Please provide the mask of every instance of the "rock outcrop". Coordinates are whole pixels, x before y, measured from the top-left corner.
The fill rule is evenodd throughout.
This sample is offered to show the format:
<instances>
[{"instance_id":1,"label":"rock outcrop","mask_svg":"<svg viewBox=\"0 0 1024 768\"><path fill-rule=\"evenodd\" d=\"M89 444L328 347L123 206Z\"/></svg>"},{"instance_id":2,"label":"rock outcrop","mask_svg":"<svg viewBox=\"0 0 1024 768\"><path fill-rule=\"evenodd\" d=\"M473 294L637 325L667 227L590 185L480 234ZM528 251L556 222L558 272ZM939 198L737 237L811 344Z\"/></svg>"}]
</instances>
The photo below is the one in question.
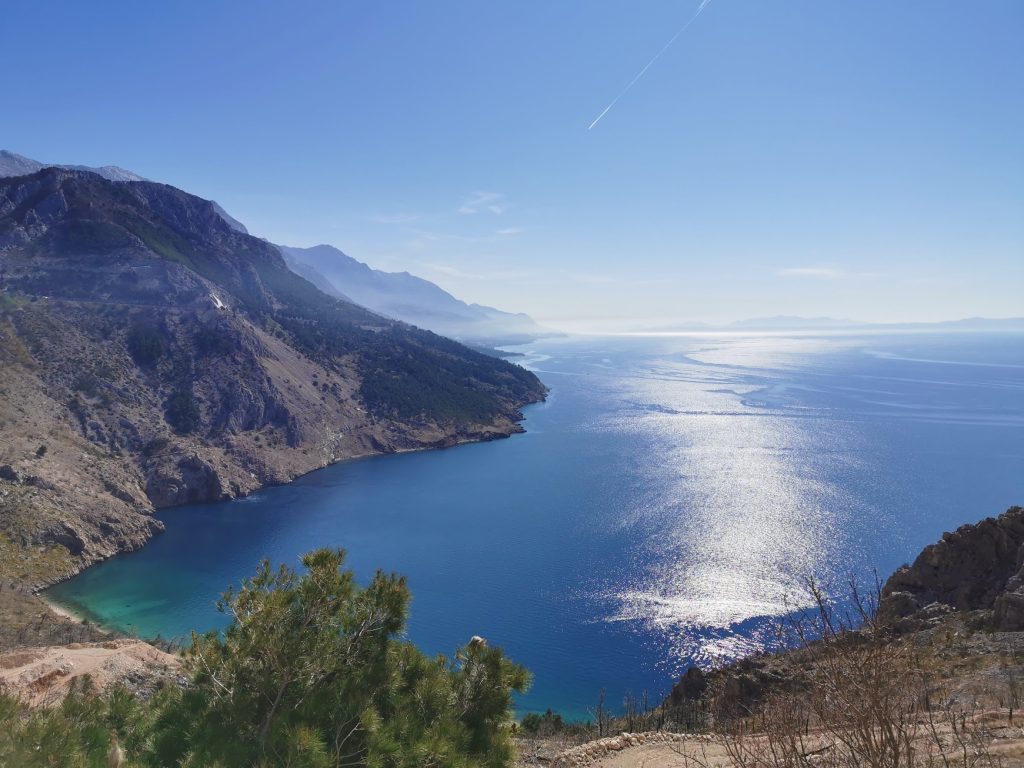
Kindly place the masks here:
<instances>
[{"instance_id":1,"label":"rock outcrop","mask_svg":"<svg viewBox=\"0 0 1024 768\"><path fill-rule=\"evenodd\" d=\"M884 584L879 609L879 618L899 629L917 629L954 611L991 611L993 627L1003 631L1024 630L1024 507L1012 507L998 517L963 526L951 533L946 533L939 542L925 548L912 564L898 569Z\"/></svg>"}]
</instances>

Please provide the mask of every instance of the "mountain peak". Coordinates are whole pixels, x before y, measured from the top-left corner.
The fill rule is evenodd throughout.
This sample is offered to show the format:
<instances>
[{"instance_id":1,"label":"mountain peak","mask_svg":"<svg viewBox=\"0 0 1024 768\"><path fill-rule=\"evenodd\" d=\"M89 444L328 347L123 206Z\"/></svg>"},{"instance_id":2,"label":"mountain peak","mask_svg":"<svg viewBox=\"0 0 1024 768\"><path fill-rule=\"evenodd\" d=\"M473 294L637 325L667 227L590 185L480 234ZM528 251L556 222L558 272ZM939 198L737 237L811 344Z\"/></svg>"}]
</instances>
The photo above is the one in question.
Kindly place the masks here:
<instances>
[{"instance_id":1,"label":"mountain peak","mask_svg":"<svg viewBox=\"0 0 1024 768\"><path fill-rule=\"evenodd\" d=\"M75 164L47 164L7 150L0 150L0 178L15 177L33 174L44 168L51 167L97 174L107 180L117 182L141 182L150 180L129 170L113 165L106 165L97 167ZM210 201L221 218L237 231L248 234L247 228L240 222L231 216L216 201Z\"/></svg>"}]
</instances>

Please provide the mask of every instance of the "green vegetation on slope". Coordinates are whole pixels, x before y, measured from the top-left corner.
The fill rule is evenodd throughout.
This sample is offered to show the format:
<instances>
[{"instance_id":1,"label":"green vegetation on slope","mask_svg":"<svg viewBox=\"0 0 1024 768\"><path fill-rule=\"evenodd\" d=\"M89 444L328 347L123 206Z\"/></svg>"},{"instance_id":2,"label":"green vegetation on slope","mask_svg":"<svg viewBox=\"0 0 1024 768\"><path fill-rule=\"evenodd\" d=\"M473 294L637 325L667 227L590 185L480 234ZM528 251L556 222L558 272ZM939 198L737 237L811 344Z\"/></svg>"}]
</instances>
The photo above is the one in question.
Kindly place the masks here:
<instances>
[{"instance_id":1,"label":"green vegetation on slope","mask_svg":"<svg viewBox=\"0 0 1024 768\"><path fill-rule=\"evenodd\" d=\"M409 643L397 639L404 628L410 595L403 578L378 572L366 588L358 587L351 572L343 569L344 552L322 548L303 557L304 573L264 562L254 577L223 596L220 608L234 619L224 634L194 635L185 662L192 679L186 688L169 687L147 702L116 688L99 696L87 689L73 692L59 708L23 713L11 698L0 698L0 765L79 767L105 765L115 732L131 766L270 766L415 768L433 766L498 768L512 763L511 694L529 686L529 673L477 638L451 658L428 658Z\"/></svg>"}]
</instances>

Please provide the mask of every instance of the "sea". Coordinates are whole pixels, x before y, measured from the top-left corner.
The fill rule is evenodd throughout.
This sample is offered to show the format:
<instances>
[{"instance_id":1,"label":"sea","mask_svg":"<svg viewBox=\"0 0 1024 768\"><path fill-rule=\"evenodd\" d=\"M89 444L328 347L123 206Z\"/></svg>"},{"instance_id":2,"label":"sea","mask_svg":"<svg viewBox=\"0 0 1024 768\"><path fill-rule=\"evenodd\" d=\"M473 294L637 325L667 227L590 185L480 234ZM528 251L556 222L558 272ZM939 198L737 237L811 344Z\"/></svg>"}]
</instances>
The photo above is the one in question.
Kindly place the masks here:
<instances>
[{"instance_id":1,"label":"sea","mask_svg":"<svg viewBox=\"0 0 1024 768\"><path fill-rule=\"evenodd\" d=\"M215 608L220 592L254 572L261 558L296 565L302 553L324 546L345 548L348 564L365 583L378 568L407 575L413 598L406 636L427 652L451 654L473 635L483 636L533 672L533 687L516 701L519 712L552 708L570 718L588 719L602 692L612 707L627 695L658 700L689 665L713 667L772 646L780 618L807 607L806 581L812 577L842 604L851 579L865 585L885 577L947 531L1024 503L1024 334L765 334L568 337L515 348L514 361L533 370L551 390L546 402L525 408L524 433L499 441L343 462L239 500L161 510L167 530L143 549L105 562L48 591L47 598L109 627L147 637L187 639L190 632L222 628L228 620Z\"/></svg>"}]
</instances>

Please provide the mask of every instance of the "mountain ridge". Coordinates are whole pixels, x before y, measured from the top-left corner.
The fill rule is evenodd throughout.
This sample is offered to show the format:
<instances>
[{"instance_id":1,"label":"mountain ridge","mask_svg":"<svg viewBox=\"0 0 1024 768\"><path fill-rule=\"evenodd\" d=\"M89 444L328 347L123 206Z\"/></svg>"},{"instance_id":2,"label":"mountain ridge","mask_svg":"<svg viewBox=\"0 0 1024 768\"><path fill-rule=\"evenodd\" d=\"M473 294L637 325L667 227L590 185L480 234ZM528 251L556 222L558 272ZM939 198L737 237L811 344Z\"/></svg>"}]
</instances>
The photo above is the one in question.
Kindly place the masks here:
<instances>
[{"instance_id":1,"label":"mountain ridge","mask_svg":"<svg viewBox=\"0 0 1024 768\"><path fill-rule=\"evenodd\" d=\"M519 431L520 407L543 398L546 390L531 372L324 293L288 269L276 247L232 228L211 203L170 186L149 182L120 183L91 172L47 167L34 174L0 180L0 390L0 443L0 544L13 543L20 556L4 566L18 580L41 584L69 575L95 561L140 546L162 527L150 514L157 508L240 496L345 458L504 437Z\"/></svg>"},{"instance_id":2,"label":"mountain ridge","mask_svg":"<svg viewBox=\"0 0 1024 768\"><path fill-rule=\"evenodd\" d=\"M293 270L311 270L329 283L339 292L353 301L374 311L462 341L492 345L525 343L541 338L558 334L539 325L524 313L510 313L483 305L464 302L430 281L407 272L387 272L375 269L327 243L305 248L278 245Z\"/></svg>"}]
</instances>

